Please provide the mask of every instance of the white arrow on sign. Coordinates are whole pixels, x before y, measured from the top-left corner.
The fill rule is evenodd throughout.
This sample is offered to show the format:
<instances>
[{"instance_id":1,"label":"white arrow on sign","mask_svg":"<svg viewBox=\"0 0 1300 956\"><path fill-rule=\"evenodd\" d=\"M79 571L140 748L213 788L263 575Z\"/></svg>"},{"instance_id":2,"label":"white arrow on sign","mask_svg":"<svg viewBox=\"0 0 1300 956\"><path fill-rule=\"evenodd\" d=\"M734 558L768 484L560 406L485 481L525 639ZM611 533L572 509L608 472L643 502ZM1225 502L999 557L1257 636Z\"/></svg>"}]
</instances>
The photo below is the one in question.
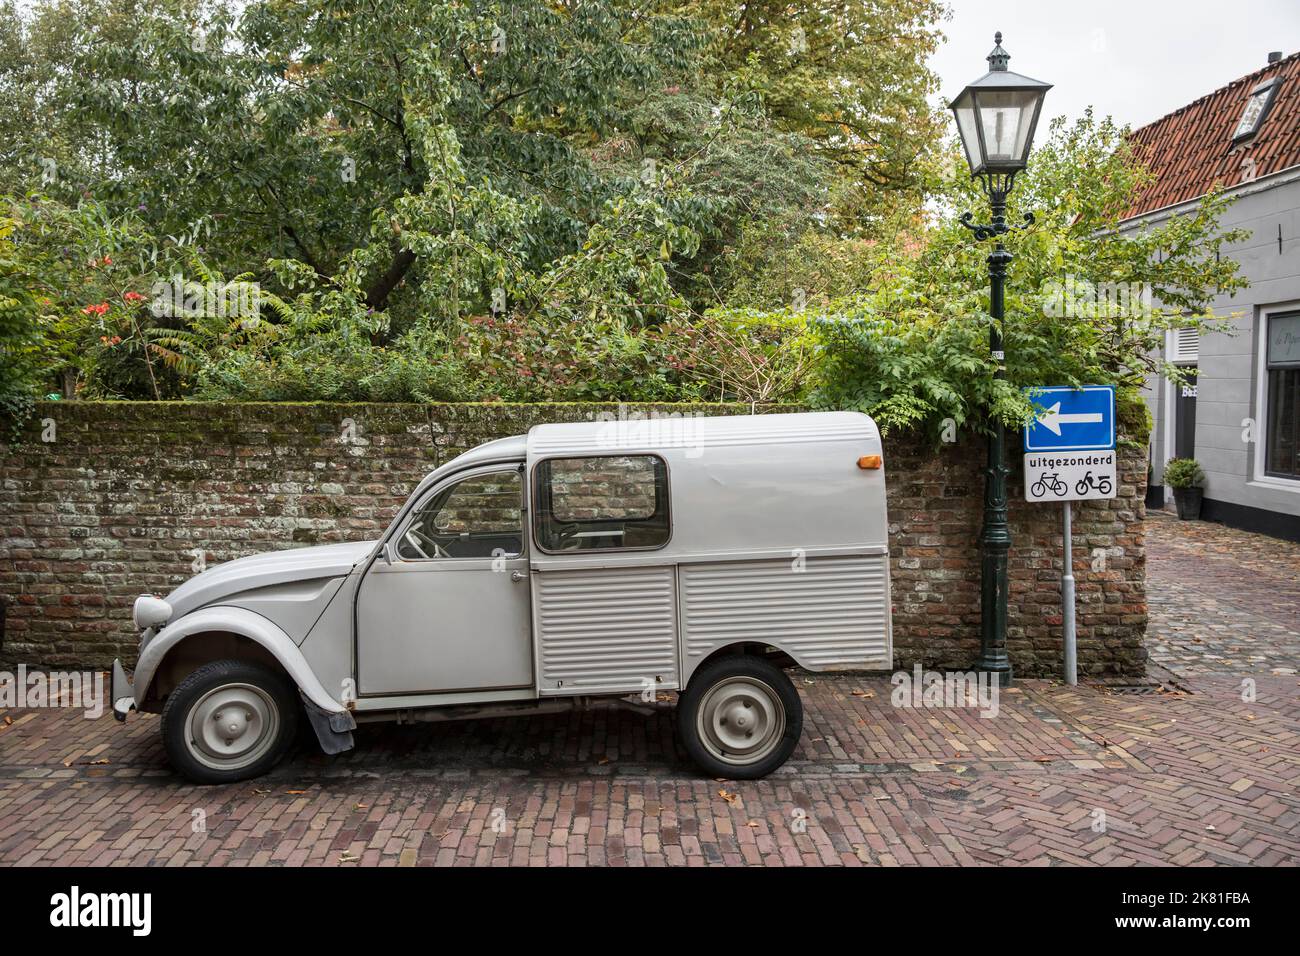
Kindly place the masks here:
<instances>
[{"instance_id":1,"label":"white arrow on sign","mask_svg":"<svg viewBox=\"0 0 1300 956\"><path fill-rule=\"evenodd\" d=\"M1062 435L1060 424L1083 423L1102 423L1103 417L1101 413L1074 413L1060 414L1060 403L1059 401L1037 418L1038 422L1058 436Z\"/></svg>"}]
</instances>

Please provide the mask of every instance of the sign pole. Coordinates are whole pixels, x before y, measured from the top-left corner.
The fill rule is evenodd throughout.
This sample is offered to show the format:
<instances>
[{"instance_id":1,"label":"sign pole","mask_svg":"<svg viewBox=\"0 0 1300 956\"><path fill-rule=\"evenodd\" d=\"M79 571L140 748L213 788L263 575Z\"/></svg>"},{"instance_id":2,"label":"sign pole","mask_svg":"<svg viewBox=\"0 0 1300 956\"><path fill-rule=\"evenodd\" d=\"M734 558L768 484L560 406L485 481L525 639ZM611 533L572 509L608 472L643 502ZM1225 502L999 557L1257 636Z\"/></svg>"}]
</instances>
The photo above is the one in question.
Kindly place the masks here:
<instances>
[{"instance_id":1,"label":"sign pole","mask_svg":"<svg viewBox=\"0 0 1300 956\"><path fill-rule=\"evenodd\" d=\"M1075 579L1073 574L1072 551L1072 526L1071 503L1067 500L1063 505L1063 567L1062 588L1064 655L1064 668L1066 682L1070 685L1077 685L1077 660L1075 617Z\"/></svg>"},{"instance_id":2,"label":"sign pole","mask_svg":"<svg viewBox=\"0 0 1300 956\"><path fill-rule=\"evenodd\" d=\"M1063 506L1063 564L1061 584L1064 676L1068 685L1077 685L1077 658L1075 588L1072 545L1072 500L1112 500L1117 494L1119 477L1116 449L1114 386L1041 386L1029 390L1037 406L1040 398L1043 411L1037 412L1024 429L1024 491L1027 502L1060 502Z\"/></svg>"}]
</instances>

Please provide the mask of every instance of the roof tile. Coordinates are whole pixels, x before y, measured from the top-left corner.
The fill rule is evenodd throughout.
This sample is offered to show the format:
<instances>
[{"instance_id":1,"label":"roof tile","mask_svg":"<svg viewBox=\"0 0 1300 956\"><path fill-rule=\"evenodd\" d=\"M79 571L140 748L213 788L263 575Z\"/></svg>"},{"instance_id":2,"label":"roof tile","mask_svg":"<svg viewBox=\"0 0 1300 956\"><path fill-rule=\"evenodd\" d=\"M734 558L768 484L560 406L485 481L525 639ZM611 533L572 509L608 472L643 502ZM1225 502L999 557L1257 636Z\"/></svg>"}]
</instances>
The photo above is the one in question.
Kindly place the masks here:
<instances>
[{"instance_id":1,"label":"roof tile","mask_svg":"<svg viewBox=\"0 0 1300 956\"><path fill-rule=\"evenodd\" d=\"M1300 52L1234 82L1130 134L1135 151L1157 178L1138 195L1123 217L1128 218L1201 197L1217 184L1227 187L1275 173L1300 163ZM1261 125L1254 137L1234 147L1232 139L1252 88L1275 75L1283 80Z\"/></svg>"}]
</instances>

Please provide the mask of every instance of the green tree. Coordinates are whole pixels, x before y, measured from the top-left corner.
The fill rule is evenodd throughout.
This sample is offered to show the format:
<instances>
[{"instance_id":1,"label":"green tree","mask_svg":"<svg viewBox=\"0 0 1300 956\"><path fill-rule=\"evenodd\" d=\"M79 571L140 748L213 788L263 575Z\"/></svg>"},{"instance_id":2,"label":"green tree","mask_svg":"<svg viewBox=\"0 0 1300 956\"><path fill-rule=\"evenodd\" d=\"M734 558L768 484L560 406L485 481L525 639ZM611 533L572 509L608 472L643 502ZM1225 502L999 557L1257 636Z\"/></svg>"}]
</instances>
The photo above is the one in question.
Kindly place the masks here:
<instances>
[{"instance_id":1,"label":"green tree","mask_svg":"<svg viewBox=\"0 0 1300 956\"><path fill-rule=\"evenodd\" d=\"M841 232L872 235L904 205L918 206L940 143L944 119L926 101L938 83L926 63L940 41L938 26L947 15L939 0L857 0L836 4L780 0L736 3L731 0L696 0L676 8L701 17L712 26L707 53L710 73L724 77L726 91L751 91L760 96L775 128L804 137L837 170L832 208Z\"/></svg>"},{"instance_id":2,"label":"green tree","mask_svg":"<svg viewBox=\"0 0 1300 956\"><path fill-rule=\"evenodd\" d=\"M0 205L0 213L11 226L4 245L9 282L20 286L36 307L29 330L39 369L39 389L60 392L64 397L151 398L178 397L186 384L168 371L152 342L154 333L170 319L154 308L162 277L180 273L203 232L159 241L133 213L114 215L103 205L87 199L71 206L37 194Z\"/></svg>"},{"instance_id":3,"label":"green tree","mask_svg":"<svg viewBox=\"0 0 1300 956\"><path fill-rule=\"evenodd\" d=\"M1217 255L1220 244L1242 240L1240 231L1220 231L1218 221L1228 200L1211 194L1192 211L1138 232L1118 232L1120 216L1149 174L1136 163L1119 127L1088 114L1074 125L1053 122L1049 141L1036 150L1010 197L1010 222L1031 210L1037 220L1031 228L1007 234L1004 241L1014 256L1007 285L1005 335L1007 379L995 382L987 343L988 313L987 244L974 242L956 218L960 211L986 212L987 200L961 166L941 200L947 214L918 250L897 249L868 292L837 303L814 319L827 349L820 402L869 410L887 427L925 426L937 432L946 417L959 426L980 422L989 409L1011 426L1026 421L1034 405L1023 389L1048 384L1118 383L1130 403L1150 372L1174 372L1162 359L1165 331L1182 325L1226 330L1209 308L1214 296L1246 286L1233 259Z\"/></svg>"},{"instance_id":4,"label":"green tree","mask_svg":"<svg viewBox=\"0 0 1300 956\"><path fill-rule=\"evenodd\" d=\"M31 290L35 280L15 253L14 242L17 231L23 227L21 221L10 215L0 215L0 419L9 424L22 419L30 411L36 393L43 383L41 352L44 344L37 301Z\"/></svg>"},{"instance_id":5,"label":"green tree","mask_svg":"<svg viewBox=\"0 0 1300 956\"><path fill-rule=\"evenodd\" d=\"M757 267L739 258L754 230L789 240L808 231L859 232L903 199L916 206L918 172L937 139L924 56L935 44L937 7L926 0L866 0L832 11L715 3L551 2L408 4L393 0L44 0L0 28L0 47L16 51L0 82L12 97L0 114L0 139L24 158L4 185L13 193L42 188L71 206L88 194L118 213L133 211L159 236L184 234L202 220L215 224L203 254L218 268L275 281L266 260L295 260L326 286L358 281L367 307L392 316L379 338L390 339L418 320L450 321L486 310L499 288L513 301L549 284L537 278L582 249L619 209L642 223L645 195L659 205L663 234L645 240L670 251L662 267L675 293L697 308L725 301L736 278ZM647 302L663 297L663 289L639 289L630 273L626 299ZM789 47L788 27L803 29L806 46ZM38 157L53 158L58 178L45 179ZM668 316L633 308L637 321Z\"/></svg>"},{"instance_id":6,"label":"green tree","mask_svg":"<svg viewBox=\"0 0 1300 956\"><path fill-rule=\"evenodd\" d=\"M600 181L583 149L623 122L627 104L687 62L699 45L687 22L672 16L639 17L630 5L523 3L411 4L390 0L264 0L237 11L234 5L117 0L96 13L82 8L63 95L82 123L104 132L106 169L93 192L118 209L135 208L163 235L183 231L202 216L217 222L206 253L227 269L274 259L296 259L326 283L344 271L358 275L367 306L449 318L486 308L492 288L523 272L539 271L580 245L610 199L628 191L628 183ZM129 16L132 28L125 36L116 28Z\"/></svg>"}]
</instances>

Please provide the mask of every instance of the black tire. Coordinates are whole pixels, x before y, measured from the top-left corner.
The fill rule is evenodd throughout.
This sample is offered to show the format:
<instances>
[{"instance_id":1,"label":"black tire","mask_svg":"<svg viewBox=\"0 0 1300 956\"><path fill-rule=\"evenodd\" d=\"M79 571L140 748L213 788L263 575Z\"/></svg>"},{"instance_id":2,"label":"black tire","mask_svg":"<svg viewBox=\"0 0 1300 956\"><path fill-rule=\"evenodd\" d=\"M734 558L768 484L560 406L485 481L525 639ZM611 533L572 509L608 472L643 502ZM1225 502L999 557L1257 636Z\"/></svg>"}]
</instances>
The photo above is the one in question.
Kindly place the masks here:
<instances>
[{"instance_id":1,"label":"black tire","mask_svg":"<svg viewBox=\"0 0 1300 956\"><path fill-rule=\"evenodd\" d=\"M280 672L254 661L220 660L203 665L186 677L168 697L162 715L161 729L165 751L174 770L197 784L226 784L261 776L282 759L296 737L301 708L296 690ZM239 710L238 722L227 725L232 732L242 725L240 736L250 733L248 754L226 757L207 751L191 728L208 726L196 708L216 710L207 716L215 721L222 713L221 706ZM223 736L219 725L214 735Z\"/></svg>"},{"instance_id":2,"label":"black tire","mask_svg":"<svg viewBox=\"0 0 1300 956\"><path fill-rule=\"evenodd\" d=\"M700 667L692 677L677 706L677 733L684 747L694 762L711 776L729 779L756 779L764 777L785 763L797 745L802 731L803 709L797 690L784 671L763 659L747 655L734 655L719 658ZM733 686L742 697L747 690L762 687L771 704L780 709L780 726L774 725L768 738L770 746L754 757L728 751L722 740L712 736L708 727L701 726L701 708L707 706L716 712L724 709L727 690ZM715 690L724 695L721 700L711 699ZM741 722L749 715L742 710ZM750 704L742 704L748 711Z\"/></svg>"}]
</instances>

